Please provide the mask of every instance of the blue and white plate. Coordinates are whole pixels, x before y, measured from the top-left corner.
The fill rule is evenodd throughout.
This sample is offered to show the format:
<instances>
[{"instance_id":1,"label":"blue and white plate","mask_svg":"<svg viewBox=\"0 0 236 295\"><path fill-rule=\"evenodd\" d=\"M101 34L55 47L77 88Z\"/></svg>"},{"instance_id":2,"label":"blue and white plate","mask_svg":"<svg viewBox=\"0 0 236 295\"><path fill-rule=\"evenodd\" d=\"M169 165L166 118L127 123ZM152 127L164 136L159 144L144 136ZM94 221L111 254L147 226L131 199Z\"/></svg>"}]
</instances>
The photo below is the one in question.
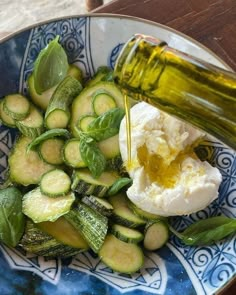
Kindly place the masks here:
<instances>
[{"instance_id":1,"label":"blue and white plate","mask_svg":"<svg viewBox=\"0 0 236 295\"><path fill-rule=\"evenodd\" d=\"M232 280L236 273L236 237L232 236L211 246L201 247L194 247L184 246L175 238L170 239L169 243L159 251L151 253L145 253L145 264L141 270L133 275L125 275L114 272L103 264L96 256L89 252L82 253L70 259L51 259L35 256L18 249L11 249L0 243L0 295L6 295L10 294L71 295L79 294L84 295L127 294L131 295L156 294L176 295L211 294L216 293ZM33 68L34 61L42 48L57 35L61 36L61 41L68 54L70 63L76 63L82 68L86 77L91 77L100 65L107 65L113 67L118 54L124 43L135 33L141 33L155 36L168 42L171 46L201 58L227 69L225 64L210 51L198 43L182 34L163 26L150 22L128 17L108 15L85 15L49 21L24 30L7 38L0 43L0 97L15 92L27 93L26 81ZM223 176L219 198L206 209L187 217L177 218L174 223L177 229L181 230L196 220L221 214L236 218L236 165L235 152L216 142L210 142L200 148L201 154L213 164L219 168ZM0 176L2 179L8 164L7 158L15 138L15 132L1 125L0 130Z\"/></svg>"}]
</instances>

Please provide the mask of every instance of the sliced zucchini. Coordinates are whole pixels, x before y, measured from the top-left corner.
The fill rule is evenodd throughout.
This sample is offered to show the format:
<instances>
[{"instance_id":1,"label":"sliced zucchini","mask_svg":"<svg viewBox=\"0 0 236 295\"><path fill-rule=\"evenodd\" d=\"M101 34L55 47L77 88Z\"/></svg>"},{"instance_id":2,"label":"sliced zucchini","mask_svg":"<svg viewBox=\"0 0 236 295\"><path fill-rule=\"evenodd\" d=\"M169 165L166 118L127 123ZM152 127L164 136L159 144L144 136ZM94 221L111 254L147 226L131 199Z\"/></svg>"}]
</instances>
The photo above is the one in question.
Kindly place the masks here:
<instances>
[{"instance_id":1,"label":"sliced zucchini","mask_svg":"<svg viewBox=\"0 0 236 295\"><path fill-rule=\"evenodd\" d=\"M118 156L120 156L119 138L119 134L117 134L104 140L98 142L98 146L101 151L107 160L108 159L112 159Z\"/></svg>"},{"instance_id":2,"label":"sliced zucchini","mask_svg":"<svg viewBox=\"0 0 236 295\"><path fill-rule=\"evenodd\" d=\"M111 229L111 233L116 237L122 241L129 243L138 243L143 240L144 237L142 233L134 229L123 226L118 224L114 224Z\"/></svg>"},{"instance_id":3,"label":"sliced zucchini","mask_svg":"<svg viewBox=\"0 0 236 295\"><path fill-rule=\"evenodd\" d=\"M10 155L8 160L9 164L10 178L13 182L26 186L32 184L38 184L40 181L42 175L53 168L53 166L45 163L40 158L36 151L31 151L27 152L27 148L30 143L32 139L27 137L22 136L18 140L15 145Z\"/></svg>"},{"instance_id":4,"label":"sliced zucchini","mask_svg":"<svg viewBox=\"0 0 236 295\"><path fill-rule=\"evenodd\" d=\"M16 127L15 120L10 116L6 114L3 108L4 99L0 101L0 118L3 124L9 127L14 128Z\"/></svg>"},{"instance_id":5,"label":"sliced zucchini","mask_svg":"<svg viewBox=\"0 0 236 295\"><path fill-rule=\"evenodd\" d=\"M73 64L70 64L68 70L67 75L68 75L74 78L80 82L82 85L83 83L83 74L81 69L77 66Z\"/></svg>"},{"instance_id":6,"label":"sliced zucchini","mask_svg":"<svg viewBox=\"0 0 236 295\"><path fill-rule=\"evenodd\" d=\"M106 163L106 169L109 170L114 170L118 172L119 174L123 174L124 169L123 162L123 161L120 155L118 156L117 156L113 158L107 160Z\"/></svg>"},{"instance_id":7,"label":"sliced zucchini","mask_svg":"<svg viewBox=\"0 0 236 295\"><path fill-rule=\"evenodd\" d=\"M27 98L20 94L12 94L6 96L3 102L3 109L5 113L15 120L21 120L27 117L30 111L30 103Z\"/></svg>"},{"instance_id":8,"label":"sliced zucchini","mask_svg":"<svg viewBox=\"0 0 236 295\"><path fill-rule=\"evenodd\" d=\"M59 169L54 169L50 171L45 173L42 177L40 183L40 187L41 193L47 196L52 197L60 197L65 195L69 193L71 184L71 182L70 178L63 170Z\"/></svg>"},{"instance_id":9,"label":"sliced zucchini","mask_svg":"<svg viewBox=\"0 0 236 295\"><path fill-rule=\"evenodd\" d=\"M75 199L74 193L70 192L67 195L55 198L52 198L42 194L39 187L38 187L24 195L23 200L22 210L24 214L30 218L36 223L47 221L55 221L61 216L65 214L70 211L71 206Z\"/></svg>"},{"instance_id":10,"label":"sliced zucchini","mask_svg":"<svg viewBox=\"0 0 236 295\"><path fill-rule=\"evenodd\" d=\"M140 269L143 265L144 261L144 257L143 253L141 249L138 245L124 242L115 237L114 235L108 234L103 245L102 246L98 254L102 261L109 267L113 270L122 273L130 274L134 273Z\"/></svg>"},{"instance_id":11,"label":"sliced zucchini","mask_svg":"<svg viewBox=\"0 0 236 295\"><path fill-rule=\"evenodd\" d=\"M147 221L154 220L166 219L165 217L158 215L147 212L143 210L138 207L132 202L129 199L128 205L133 212L138 216Z\"/></svg>"},{"instance_id":12,"label":"sliced zucchini","mask_svg":"<svg viewBox=\"0 0 236 295\"><path fill-rule=\"evenodd\" d=\"M90 87L98 83L99 82L103 81L103 80L108 74L112 72L112 71L109 67L103 66L102 66L98 68L95 74L92 78L93 79L89 80L86 86L86 87Z\"/></svg>"},{"instance_id":13,"label":"sliced zucchini","mask_svg":"<svg viewBox=\"0 0 236 295\"><path fill-rule=\"evenodd\" d=\"M43 132L44 126L43 116L42 115L36 107L31 104L30 109L30 111L28 115L25 119L16 121L16 125L17 127L24 136L33 138L37 137Z\"/></svg>"},{"instance_id":14,"label":"sliced zucchini","mask_svg":"<svg viewBox=\"0 0 236 295\"><path fill-rule=\"evenodd\" d=\"M81 156L80 149L80 140L76 138L75 138L68 140L65 144L63 150L63 159L66 164L72 167L77 168L85 167L87 166L85 162L83 160Z\"/></svg>"},{"instance_id":15,"label":"sliced zucchini","mask_svg":"<svg viewBox=\"0 0 236 295\"><path fill-rule=\"evenodd\" d=\"M58 129L48 130L39 136L37 137L29 144L28 149L28 150L32 149L37 146L44 141L48 139L54 138L57 137L62 137L69 138L70 136L70 134L68 130L64 129L56 128Z\"/></svg>"},{"instance_id":16,"label":"sliced zucchini","mask_svg":"<svg viewBox=\"0 0 236 295\"><path fill-rule=\"evenodd\" d=\"M65 215L65 217L75 228L79 230L91 248L97 254L103 244L107 233L108 227L108 221L107 217L103 216L98 212L92 209L88 206L82 203L78 203L77 207Z\"/></svg>"},{"instance_id":17,"label":"sliced zucchini","mask_svg":"<svg viewBox=\"0 0 236 295\"><path fill-rule=\"evenodd\" d=\"M99 82L94 85L90 87L86 87L74 100L72 104L71 110L72 110L71 114L70 129L74 136L78 136L76 130L76 126L79 119L82 115L84 115L93 114L92 101L92 96L98 91L105 91L111 95L115 100L117 105L117 107L124 109L123 96L121 92L117 86L114 83L110 82Z\"/></svg>"},{"instance_id":18,"label":"sliced zucchini","mask_svg":"<svg viewBox=\"0 0 236 295\"><path fill-rule=\"evenodd\" d=\"M31 74L28 79L27 84L28 84L28 88L31 99L33 102L35 104L43 110L46 111L47 108L50 100L57 86L57 85L45 91L41 94L38 94L35 89L34 83L34 79L33 74Z\"/></svg>"},{"instance_id":19,"label":"sliced zucchini","mask_svg":"<svg viewBox=\"0 0 236 295\"><path fill-rule=\"evenodd\" d=\"M78 124L78 128L83 131L86 132L90 123L96 118L95 116L91 115L84 115L80 117Z\"/></svg>"},{"instance_id":20,"label":"sliced zucchini","mask_svg":"<svg viewBox=\"0 0 236 295\"><path fill-rule=\"evenodd\" d=\"M143 225L147 222L146 221L134 214L130 208L128 206L128 199L124 194L120 193L121 194L114 195L108 198L109 201L112 205L114 209L113 212L113 219L114 219L116 223L132 228L135 228Z\"/></svg>"},{"instance_id":21,"label":"sliced zucchini","mask_svg":"<svg viewBox=\"0 0 236 295\"><path fill-rule=\"evenodd\" d=\"M40 256L53 257L69 257L77 254L84 250L83 249L77 248L67 245L64 244L47 233L43 231L35 225L32 221L28 220L26 224L25 234L24 234L20 244L27 252L33 253Z\"/></svg>"},{"instance_id":22,"label":"sliced zucchini","mask_svg":"<svg viewBox=\"0 0 236 295\"><path fill-rule=\"evenodd\" d=\"M53 222L47 221L39 223L37 223L37 227L43 231L47 233L53 237L57 240L66 245L68 245L75 248L84 249L88 249L89 247L88 243L86 242L79 231L70 223L62 216L55 221Z\"/></svg>"},{"instance_id":23,"label":"sliced zucchini","mask_svg":"<svg viewBox=\"0 0 236 295\"><path fill-rule=\"evenodd\" d=\"M92 97L92 105L94 113L98 116L99 116L108 111L111 109L116 108L117 106L115 99L107 92L103 90L100 90L94 93Z\"/></svg>"},{"instance_id":24,"label":"sliced zucchini","mask_svg":"<svg viewBox=\"0 0 236 295\"><path fill-rule=\"evenodd\" d=\"M144 243L143 241L144 246L146 249L151 251L156 250L162 247L167 243L169 236L169 230L167 224L163 221L154 221L146 224L146 225L144 233Z\"/></svg>"},{"instance_id":25,"label":"sliced zucchini","mask_svg":"<svg viewBox=\"0 0 236 295\"><path fill-rule=\"evenodd\" d=\"M90 195L91 196L87 196L83 197L81 201L85 204L87 205L96 211L97 211L103 215L107 216L111 216L112 215L113 207L109 202L103 199Z\"/></svg>"},{"instance_id":26,"label":"sliced zucchini","mask_svg":"<svg viewBox=\"0 0 236 295\"><path fill-rule=\"evenodd\" d=\"M105 196L107 192L112 185L119 177L117 173L115 172L103 172L100 177L94 179L88 169L75 170L72 176L72 184L71 188L77 192L77 193L85 195L95 195L99 197L101 197Z\"/></svg>"},{"instance_id":27,"label":"sliced zucchini","mask_svg":"<svg viewBox=\"0 0 236 295\"><path fill-rule=\"evenodd\" d=\"M59 138L51 138L53 139L48 139L42 142L39 147L38 152L40 156L46 163L54 165L60 165L64 163L63 157L62 156L63 148L65 143L63 139Z\"/></svg>"},{"instance_id":28,"label":"sliced zucchini","mask_svg":"<svg viewBox=\"0 0 236 295\"><path fill-rule=\"evenodd\" d=\"M82 87L80 82L71 76L67 76L67 77L63 79L57 87L51 99L46 111L45 118L45 124L47 129L62 128L66 128L69 122L70 118L70 112L69 108L72 101L81 91Z\"/></svg>"}]
</instances>

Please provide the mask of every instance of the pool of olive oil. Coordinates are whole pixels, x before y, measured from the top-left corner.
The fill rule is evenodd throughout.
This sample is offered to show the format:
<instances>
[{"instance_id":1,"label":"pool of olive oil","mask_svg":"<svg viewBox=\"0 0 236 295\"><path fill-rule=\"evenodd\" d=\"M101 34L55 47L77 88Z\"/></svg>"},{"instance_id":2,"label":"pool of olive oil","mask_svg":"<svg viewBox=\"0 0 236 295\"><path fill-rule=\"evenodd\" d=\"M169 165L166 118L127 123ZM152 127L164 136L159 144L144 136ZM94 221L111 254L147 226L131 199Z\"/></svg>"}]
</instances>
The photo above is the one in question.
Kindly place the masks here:
<instances>
[{"instance_id":1,"label":"pool of olive oil","mask_svg":"<svg viewBox=\"0 0 236 295\"><path fill-rule=\"evenodd\" d=\"M156 46L144 40L134 40L127 44L117 62L114 75L116 81L126 93L128 93L133 99L145 101L202 129L221 140L226 144L236 149L236 75L218 68L202 61L168 47L164 42L160 46Z\"/></svg>"}]
</instances>

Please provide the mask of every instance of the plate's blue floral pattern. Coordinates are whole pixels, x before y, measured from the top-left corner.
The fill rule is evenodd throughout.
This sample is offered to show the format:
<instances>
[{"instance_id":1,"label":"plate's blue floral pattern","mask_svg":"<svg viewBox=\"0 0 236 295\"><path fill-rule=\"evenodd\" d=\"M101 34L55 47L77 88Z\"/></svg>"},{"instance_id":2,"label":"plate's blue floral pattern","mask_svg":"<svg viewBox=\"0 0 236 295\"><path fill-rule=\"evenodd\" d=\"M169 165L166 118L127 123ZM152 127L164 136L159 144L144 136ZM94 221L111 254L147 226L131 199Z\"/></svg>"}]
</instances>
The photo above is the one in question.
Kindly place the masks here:
<instances>
[{"instance_id":1,"label":"plate's blue floral pattern","mask_svg":"<svg viewBox=\"0 0 236 295\"><path fill-rule=\"evenodd\" d=\"M212 246L202 247L194 247L184 246L177 238L172 237L166 247L155 253L145 252L145 265L140 271L132 275L125 275L114 272L103 264L92 252L86 252L69 259L48 259L27 253L20 248L11 249L2 244L0 248L0 294L64 294L83 294L110 295L125 294L134 295L149 294L212 294L224 286L236 273L236 240L234 235L227 239ZM0 44L0 69L1 73L0 97L10 93L19 91L27 95L27 79L32 72L34 61L42 48L57 35L60 35L60 41L66 50L70 62L78 64L82 69L86 78L90 77L95 73L94 57L99 58L95 53L96 46L92 42L97 38L103 40L103 36L99 36L98 25L91 17L76 17L43 24L19 34ZM182 230L190 224L199 219L222 214L236 218L236 162L235 153L221 144L209 141L197 148L197 152L202 159L207 160L220 169L223 176L219 198L206 209L191 215L172 219L173 226L178 230ZM15 140L16 130L0 126L0 180L4 179L7 168L7 157ZM107 65L114 68L115 61L127 37L110 44L106 41ZM118 26L121 26L122 20L117 18ZM100 26L104 27L102 16ZM101 48L99 52L104 52Z\"/></svg>"}]
</instances>

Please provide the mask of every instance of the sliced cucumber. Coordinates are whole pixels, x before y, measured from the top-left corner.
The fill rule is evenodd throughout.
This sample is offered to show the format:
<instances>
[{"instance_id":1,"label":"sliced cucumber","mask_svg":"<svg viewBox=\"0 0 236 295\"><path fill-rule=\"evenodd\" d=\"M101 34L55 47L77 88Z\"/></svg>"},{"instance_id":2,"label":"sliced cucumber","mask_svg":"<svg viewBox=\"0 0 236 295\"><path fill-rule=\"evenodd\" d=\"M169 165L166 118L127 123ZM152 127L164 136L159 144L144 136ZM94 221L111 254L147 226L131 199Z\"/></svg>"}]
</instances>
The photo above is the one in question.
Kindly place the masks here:
<instances>
[{"instance_id":1,"label":"sliced cucumber","mask_svg":"<svg viewBox=\"0 0 236 295\"><path fill-rule=\"evenodd\" d=\"M28 137L34 138L38 136L43 132L44 126L43 116L42 115L36 107L31 104L30 109L30 111L28 115L25 119L21 120L17 120L16 123L17 128L19 129L22 134Z\"/></svg>"},{"instance_id":2,"label":"sliced cucumber","mask_svg":"<svg viewBox=\"0 0 236 295\"><path fill-rule=\"evenodd\" d=\"M158 221L154 222L148 222L145 228L144 243L143 241L144 246L146 249L151 251L156 250L162 247L167 243L169 236L169 232L168 227L166 223L162 221Z\"/></svg>"},{"instance_id":3,"label":"sliced cucumber","mask_svg":"<svg viewBox=\"0 0 236 295\"><path fill-rule=\"evenodd\" d=\"M29 77L27 82L30 96L34 104L35 104L43 110L45 111L47 108L50 100L57 86L57 85L45 91L41 94L38 94L35 89L34 82L34 78L32 73Z\"/></svg>"},{"instance_id":4,"label":"sliced cucumber","mask_svg":"<svg viewBox=\"0 0 236 295\"><path fill-rule=\"evenodd\" d=\"M77 66L73 64L70 64L68 70L67 75L68 75L74 78L80 82L82 85L83 83L83 77L82 70Z\"/></svg>"},{"instance_id":5,"label":"sliced cucumber","mask_svg":"<svg viewBox=\"0 0 236 295\"><path fill-rule=\"evenodd\" d=\"M69 122L70 118L70 112L69 108L72 101L81 91L82 87L80 82L71 76L67 76L66 78L62 80L54 92L46 111L45 118L45 124L48 129L61 128L66 128Z\"/></svg>"},{"instance_id":6,"label":"sliced cucumber","mask_svg":"<svg viewBox=\"0 0 236 295\"><path fill-rule=\"evenodd\" d=\"M88 243L86 242L79 231L70 223L62 216L55 221L53 222L48 221L39 223L37 223L37 227L43 231L49 234L57 240L66 245L76 248L84 249L88 249L89 247Z\"/></svg>"},{"instance_id":7,"label":"sliced cucumber","mask_svg":"<svg viewBox=\"0 0 236 295\"><path fill-rule=\"evenodd\" d=\"M10 178L13 182L26 186L32 184L38 184L40 181L42 175L54 167L42 161L36 151L31 151L27 152L27 148L30 143L32 139L25 137L20 137L16 143L10 155L8 160L9 164Z\"/></svg>"},{"instance_id":8,"label":"sliced cucumber","mask_svg":"<svg viewBox=\"0 0 236 295\"><path fill-rule=\"evenodd\" d=\"M27 98L20 94L14 94L6 96L3 102L3 109L5 113L15 120L21 120L27 117L30 111L30 103Z\"/></svg>"},{"instance_id":9,"label":"sliced cucumber","mask_svg":"<svg viewBox=\"0 0 236 295\"><path fill-rule=\"evenodd\" d=\"M63 139L59 138L51 138L53 139L48 139L41 143L39 147L38 152L40 156L46 163L54 165L60 165L64 163L64 161L62 155L63 148L65 143Z\"/></svg>"},{"instance_id":10,"label":"sliced cucumber","mask_svg":"<svg viewBox=\"0 0 236 295\"><path fill-rule=\"evenodd\" d=\"M103 216L98 212L92 209L88 206L82 203L78 203L77 207L65 215L65 218L76 228L80 231L85 239L88 243L92 250L97 254L104 242L107 233L108 227L108 221L107 217Z\"/></svg>"},{"instance_id":11,"label":"sliced cucumber","mask_svg":"<svg viewBox=\"0 0 236 295\"><path fill-rule=\"evenodd\" d=\"M76 138L75 138L68 140L65 144L63 150L63 159L66 164L72 167L77 168L85 167L87 166L85 162L83 160L81 156L80 149L80 140Z\"/></svg>"},{"instance_id":12,"label":"sliced cucumber","mask_svg":"<svg viewBox=\"0 0 236 295\"><path fill-rule=\"evenodd\" d=\"M95 92L92 97L92 105L94 113L98 116L99 116L108 111L111 109L116 108L117 106L115 99L107 92L103 90L102 90Z\"/></svg>"},{"instance_id":13,"label":"sliced cucumber","mask_svg":"<svg viewBox=\"0 0 236 295\"><path fill-rule=\"evenodd\" d=\"M120 156L119 138L119 134L117 134L113 136L99 142L98 141L98 146L101 151L105 157L106 159L110 159L114 158L118 156Z\"/></svg>"},{"instance_id":14,"label":"sliced cucumber","mask_svg":"<svg viewBox=\"0 0 236 295\"><path fill-rule=\"evenodd\" d=\"M62 137L69 138L70 136L70 134L68 130L64 129L61 129L57 128L59 129L48 130L39 136L37 137L29 144L28 149L28 150L32 149L37 146L44 141L48 139L49 139L57 137Z\"/></svg>"},{"instance_id":15,"label":"sliced cucumber","mask_svg":"<svg viewBox=\"0 0 236 295\"><path fill-rule=\"evenodd\" d=\"M96 211L97 211L103 215L107 216L111 216L112 215L113 207L109 202L103 199L90 195L91 196L87 196L83 197L81 201Z\"/></svg>"},{"instance_id":16,"label":"sliced cucumber","mask_svg":"<svg viewBox=\"0 0 236 295\"><path fill-rule=\"evenodd\" d=\"M144 257L143 253L141 249L138 245L130 243L126 243L120 240L113 235L108 234L103 245L98 253L102 261L109 267L113 270L122 273L132 274L139 270L143 265L144 261Z\"/></svg>"},{"instance_id":17,"label":"sliced cucumber","mask_svg":"<svg viewBox=\"0 0 236 295\"><path fill-rule=\"evenodd\" d=\"M70 129L74 136L78 136L76 130L76 126L78 121L80 117L84 115L93 114L92 101L92 96L98 91L105 91L108 93L115 99L117 106L124 109L123 96L121 92L114 83L110 82L99 82L94 85L90 87L86 87L74 100L72 104L72 109L70 125Z\"/></svg>"},{"instance_id":18,"label":"sliced cucumber","mask_svg":"<svg viewBox=\"0 0 236 295\"><path fill-rule=\"evenodd\" d=\"M109 201L112 205L114 209L113 212L113 217L116 223L132 228L135 228L143 225L147 222L133 213L131 209L128 206L128 198L123 194L118 194L110 197L109 196Z\"/></svg>"},{"instance_id":19,"label":"sliced cucumber","mask_svg":"<svg viewBox=\"0 0 236 295\"><path fill-rule=\"evenodd\" d=\"M106 161L106 169L109 170L114 170L118 172L119 174L123 174L124 170L123 161L121 157L122 156L116 156L116 157L109 159Z\"/></svg>"},{"instance_id":20,"label":"sliced cucumber","mask_svg":"<svg viewBox=\"0 0 236 295\"><path fill-rule=\"evenodd\" d=\"M123 226L118 224L114 224L111 229L111 233L115 236L122 241L129 243L138 243L143 240L144 237L142 233L134 229Z\"/></svg>"},{"instance_id":21,"label":"sliced cucumber","mask_svg":"<svg viewBox=\"0 0 236 295\"><path fill-rule=\"evenodd\" d=\"M4 99L0 101L0 118L3 124L9 127L14 128L16 127L15 120L10 116L6 114L3 108Z\"/></svg>"},{"instance_id":22,"label":"sliced cucumber","mask_svg":"<svg viewBox=\"0 0 236 295\"><path fill-rule=\"evenodd\" d=\"M65 195L69 193L70 189L71 183L70 177L62 170L58 169L55 169L45 173L42 177L40 183L40 187L41 193L47 196L54 197L60 197Z\"/></svg>"},{"instance_id":23,"label":"sliced cucumber","mask_svg":"<svg viewBox=\"0 0 236 295\"><path fill-rule=\"evenodd\" d=\"M107 192L112 185L119 177L119 175L115 172L103 172L99 178L94 179L88 169L75 170L72 176L72 190L74 190L78 193L84 195L95 195L99 197L104 197Z\"/></svg>"},{"instance_id":24,"label":"sliced cucumber","mask_svg":"<svg viewBox=\"0 0 236 295\"><path fill-rule=\"evenodd\" d=\"M92 115L83 115L85 116L81 116L79 120L78 125L79 129L85 132L87 131L89 125L96 117Z\"/></svg>"},{"instance_id":25,"label":"sliced cucumber","mask_svg":"<svg viewBox=\"0 0 236 295\"><path fill-rule=\"evenodd\" d=\"M84 250L83 249L77 248L72 247L64 244L47 233L38 228L32 221L28 220L26 225L25 234L24 234L20 244L27 252L33 253L40 256L53 257L69 257L77 254Z\"/></svg>"},{"instance_id":26,"label":"sliced cucumber","mask_svg":"<svg viewBox=\"0 0 236 295\"><path fill-rule=\"evenodd\" d=\"M61 216L65 214L70 211L71 206L75 199L75 195L71 192L64 196L53 198L47 196L41 193L40 189L39 187L27 193L23 198L23 203L22 210L24 214L30 218L36 223L47 221L55 221Z\"/></svg>"},{"instance_id":27,"label":"sliced cucumber","mask_svg":"<svg viewBox=\"0 0 236 295\"><path fill-rule=\"evenodd\" d=\"M147 221L154 220L166 219L165 217L158 215L147 212L137 207L134 203L129 200L128 205L134 213L143 219Z\"/></svg>"}]
</instances>

